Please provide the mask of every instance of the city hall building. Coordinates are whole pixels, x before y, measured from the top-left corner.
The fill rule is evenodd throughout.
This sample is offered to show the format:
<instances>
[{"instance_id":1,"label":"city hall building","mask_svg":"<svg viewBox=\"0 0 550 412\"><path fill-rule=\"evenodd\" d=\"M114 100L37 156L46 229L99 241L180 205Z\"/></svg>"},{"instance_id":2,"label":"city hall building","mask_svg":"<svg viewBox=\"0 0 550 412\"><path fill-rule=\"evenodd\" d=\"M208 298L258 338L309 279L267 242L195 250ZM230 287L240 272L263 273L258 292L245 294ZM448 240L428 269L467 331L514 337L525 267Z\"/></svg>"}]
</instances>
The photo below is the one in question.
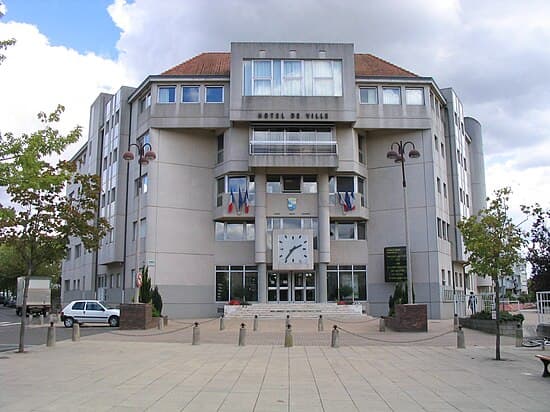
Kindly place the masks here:
<instances>
[{"instance_id":1,"label":"city hall building","mask_svg":"<svg viewBox=\"0 0 550 412\"><path fill-rule=\"evenodd\" d=\"M353 44L301 43L232 43L229 53L203 53L158 75L149 75L137 88L123 87L115 94L100 94L91 107L88 141L73 158L80 172L100 174L102 183L98 213L113 226L98 252L86 252L79 239L72 239L62 271L62 301L93 297L116 303L133 300L137 266L144 266L163 297L165 314L175 317L214 317L227 302L236 299L262 303L282 303L354 301L371 315L385 315L397 280L404 277L403 252L407 246L402 164L386 155L401 142L406 143L404 158L412 276L416 303L427 303L429 318L450 318L454 312L453 298L490 286L490 281L467 274L465 250L455 223L486 206L481 126L474 118L465 117L462 103L452 88L440 89L432 77L422 77L369 54L355 53ZM140 163L136 145L155 152L156 158ZM130 149L137 156L126 162L122 154ZM68 196L78 195L77 186L68 187Z\"/></svg>"}]
</instances>

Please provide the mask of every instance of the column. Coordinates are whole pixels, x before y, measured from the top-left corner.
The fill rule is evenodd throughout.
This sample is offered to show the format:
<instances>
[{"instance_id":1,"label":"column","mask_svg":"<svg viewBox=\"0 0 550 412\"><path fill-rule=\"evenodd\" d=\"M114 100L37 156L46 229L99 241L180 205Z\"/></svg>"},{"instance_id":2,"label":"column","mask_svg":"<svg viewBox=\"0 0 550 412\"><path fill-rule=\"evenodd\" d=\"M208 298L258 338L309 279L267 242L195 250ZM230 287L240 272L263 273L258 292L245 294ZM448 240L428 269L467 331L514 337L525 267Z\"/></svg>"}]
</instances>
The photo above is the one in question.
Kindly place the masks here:
<instances>
[{"instance_id":1,"label":"column","mask_svg":"<svg viewBox=\"0 0 550 412\"><path fill-rule=\"evenodd\" d=\"M266 177L265 173L257 173L255 176L255 204L254 208L255 214L255 260L258 271L258 301L261 303L267 303L267 286L266 253L267 253L266 242Z\"/></svg>"},{"instance_id":2,"label":"column","mask_svg":"<svg viewBox=\"0 0 550 412\"><path fill-rule=\"evenodd\" d=\"M318 276L319 285L318 289L319 293L318 302L323 303L327 302L327 265L330 261L330 226L329 181L328 173L325 172L318 175L318 198L319 220L318 225L319 229L318 240L319 253Z\"/></svg>"}]
</instances>

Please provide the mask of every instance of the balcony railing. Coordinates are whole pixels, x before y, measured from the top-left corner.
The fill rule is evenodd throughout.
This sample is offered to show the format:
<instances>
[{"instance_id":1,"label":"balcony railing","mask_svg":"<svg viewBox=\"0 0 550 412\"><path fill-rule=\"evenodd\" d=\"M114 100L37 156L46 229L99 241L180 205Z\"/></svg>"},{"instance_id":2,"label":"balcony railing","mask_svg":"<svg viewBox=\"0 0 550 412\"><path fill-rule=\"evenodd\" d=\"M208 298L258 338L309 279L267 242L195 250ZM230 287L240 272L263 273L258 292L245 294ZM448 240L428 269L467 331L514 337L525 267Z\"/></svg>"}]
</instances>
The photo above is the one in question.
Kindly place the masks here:
<instances>
[{"instance_id":1,"label":"balcony railing","mask_svg":"<svg viewBox=\"0 0 550 412\"><path fill-rule=\"evenodd\" d=\"M250 154L253 155L337 155L337 142L335 141L312 142L302 141L250 141Z\"/></svg>"}]
</instances>

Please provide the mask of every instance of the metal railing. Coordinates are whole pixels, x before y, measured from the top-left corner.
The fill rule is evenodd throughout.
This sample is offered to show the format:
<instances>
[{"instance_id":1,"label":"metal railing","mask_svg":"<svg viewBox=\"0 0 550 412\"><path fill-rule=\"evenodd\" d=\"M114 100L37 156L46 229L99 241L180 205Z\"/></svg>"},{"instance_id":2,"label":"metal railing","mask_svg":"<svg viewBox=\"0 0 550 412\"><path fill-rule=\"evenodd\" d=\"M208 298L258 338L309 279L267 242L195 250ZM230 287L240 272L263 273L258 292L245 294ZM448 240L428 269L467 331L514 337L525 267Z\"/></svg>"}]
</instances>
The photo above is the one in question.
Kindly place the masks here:
<instances>
[{"instance_id":1,"label":"metal railing","mask_svg":"<svg viewBox=\"0 0 550 412\"><path fill-rule=\"evenodd\" d=\"M305 141L250 141L250 146L249 153L252 155L332 155L337 155L337 141L315 141L311 142Z\"/></svg>"},{"instance_id":2,"label":"metal railing","mask_svg":"<svg viewBox=\"0 0 550 412\"><path fill-rule=\"evenodd\" d=\"M540 292L536 292L537 308L538 323L550 323L550 291L542 291Z\"/></svg>"}]
</instances>

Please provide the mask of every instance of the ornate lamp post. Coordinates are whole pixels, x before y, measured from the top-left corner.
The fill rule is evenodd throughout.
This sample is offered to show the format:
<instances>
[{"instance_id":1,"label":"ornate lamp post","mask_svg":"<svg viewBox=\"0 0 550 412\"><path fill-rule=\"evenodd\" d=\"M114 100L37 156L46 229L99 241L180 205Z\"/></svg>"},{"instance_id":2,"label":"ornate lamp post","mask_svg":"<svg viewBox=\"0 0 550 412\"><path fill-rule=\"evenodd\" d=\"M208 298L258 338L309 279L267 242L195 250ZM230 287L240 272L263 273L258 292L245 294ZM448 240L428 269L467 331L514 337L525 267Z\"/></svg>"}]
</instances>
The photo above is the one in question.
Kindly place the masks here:
<instances>
[{"instance_id":1,"label":"ornate lamp post","mask_svg":"<svg viewBox=\"0 0 550 412\"><path fill-rule=\"evenodd\" d=\"M136 282L140 273L139 263L140 265L140 246L141 212L141 202L142 180L142 166L156 159L156 153L152 151L152 146L148 143L141 144L135 143L129 144L129 150L123 154L123 159L129 162L135 159L135 154L131 151L132 147L135 147L138 155L139 172L137 186L137 208L136 239L135 268L136 278ZM139 288L136 283L135 286L134 303L139 303Z\"/></svg>"},{"instance_id":2,"label":"ornate lamp post","mask_svg":"<svg viewBox=\"0 0 550 412\"><path fill-rule=\"evenodd\" d=\"M405 162L405 150L408 145L411 149L408 153L408 157L412 159L420 158L420 152L415 147L414 143L410 141L404 142L400 140L399 142L395 142L391 144L390 149L387 153L387 158L401 164L404 207L404 221L406 242L407 276L408 300L409 305L413 303L412 280L412 267L410 245L410 238L408 224L408 210L406 185L405 168L404 166Z\"/></svg>"}]
</instances>

